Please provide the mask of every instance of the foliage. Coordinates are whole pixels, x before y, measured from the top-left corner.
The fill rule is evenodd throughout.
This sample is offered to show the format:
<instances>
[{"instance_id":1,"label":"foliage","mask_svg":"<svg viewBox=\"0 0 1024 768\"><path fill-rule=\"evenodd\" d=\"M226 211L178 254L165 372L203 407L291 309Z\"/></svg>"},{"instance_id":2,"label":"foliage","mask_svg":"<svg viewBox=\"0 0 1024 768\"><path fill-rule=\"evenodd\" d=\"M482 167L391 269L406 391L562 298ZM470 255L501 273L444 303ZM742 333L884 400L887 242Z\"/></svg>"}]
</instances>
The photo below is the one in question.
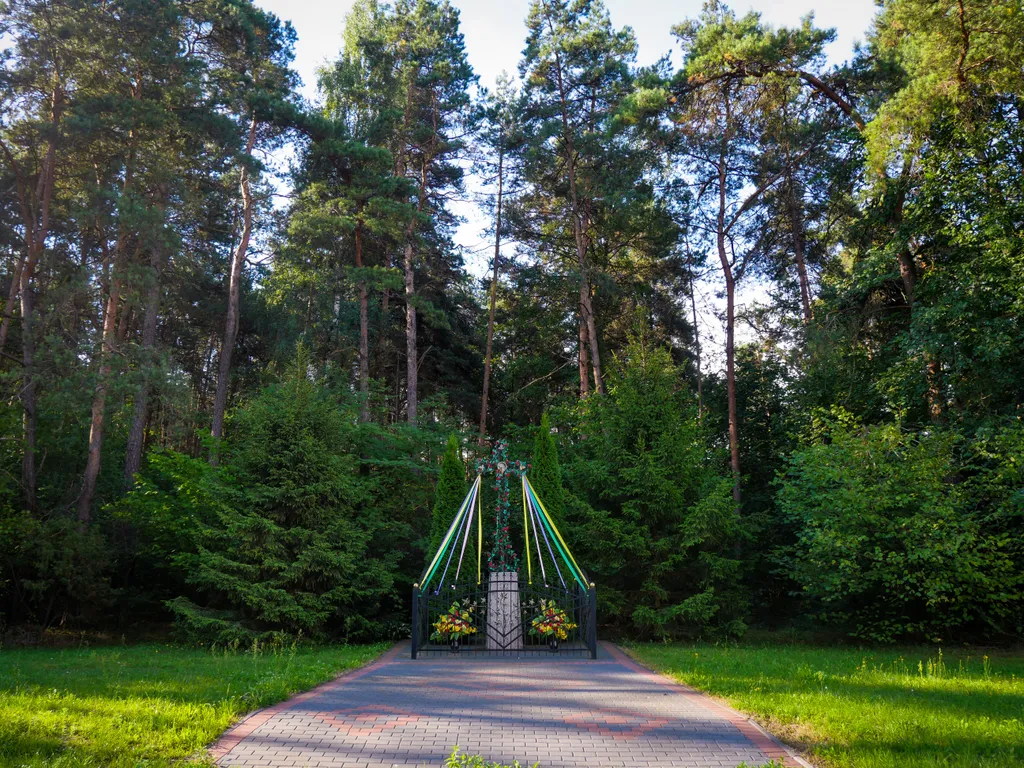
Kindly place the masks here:
<instances>
[{"instance_id":1,"label":"foliage","mask_svg":"<svg viewBox=\"0 0 1024 768\"><path fill-rule=\"evenodd\" d=\"M523 768L517 759L510 765L505 765L494 762L490 762L478 755L472 755L460 754L458 746L455 746L450 754L446 759L444 764L445 768ZM532 768L539 768L539 763L534 763Z\"/></svg>"},{"instance_id":2,"label":"foliage","mask_svg":"<svg viewBox=\"0 0 1024 768\"><path fill-rule=\"evenodd\" d=\"M537 608L540 612L535 617L531 619L529 633L536 636L551 637L561 640L567 639L569 632L578 626L571 621L565 610L559 607L554 600L545 600L541 599Z\"/></svg>"},{"instance_id":3,"label":"foliage","mask_svg":"<svg viewBox=\"0 0 1024 768\"><path fill-rule=\"evenodd\" d=\"M940 642L969 633L996 636L1019 631L1023 619L1021 603L1023 540L1020 534L1017 493L999 479L995 496L991 474L1020 461L1023 435L1018 425L987 444L983 461L976 462L979 447L967 444L956 434L941 429L909 434L893 424L863 428L842 411L816 419L812 443L793 452L779 487L779 510L798 526L797 542L783 559L785 569L824 618L845 625L856 637L887 642L908 635Z\"/></svg>"},{"instance_id":4,"label":"foliage","mask_svg":"<svg viewBox=\"0 0 1024 768\"><path fill-rule=\"evenodd\" d=\"M547 512L561 531L564 526L565 516L565 491L555 438L552 431L548 415L546 411L542 416L535 435L529 475L530 482ZM549 583L553 579L556 569L550 553L546 548L541 547L540 555L541 563L534 564L534 569L541 569L543 563L542 573L548 574ZM536 535L543 537L543 531L535 531ZM536 546L532 555L536 556Z\"/></svg>"},{"instance_id":5,"label":"foliage","mask_svg":"<svg viewBox=\"0 0 1024 768\"><path fill-rule=\"evenodd\" d=\"M529 476L532 485L544 503L546 510L556 522L564 519L564 489L556 444L547 412L542 417L536 433Z\"/></svg>"},{"instance_id":6,"label":"foliage","mask_svg":"<svg viewBox=\"0 0 1024 768\"><path fill-rule=\"evenodd\" d=\"M463 637L476 633L477 629L472 622L475 605L461 605L459 601L455 601L449 608L433 625L434 630L429 639L443 642L447 642L452 639Z\"/></svg>"},{"instance_id":7,"label":"foliage","mask_svg":"<svg viewBox=\"0 0 1024 768\"><path fill-rule=\"evenodd\" d=\"M327 646L319 648L254 644L244 648L192 649L161 645L62 650L44 649L0 650L0 767L63 768L92 765L128 768L142 763L160 768L178 765L196 755L243 714L273 704L367 662L384 650L383 646Z\"/></svg>"},{"instance_id":8,"label":"foliage","mask_svg":"<svg viewBox=\"0 0 1024 768\"><path fill-rule=\"evenodd\" d=\"M431 521L430 540L425 553L428 565L442 544L444 537L467 495L467 485L464 466L460 456L461 450L456 434L451 434L448 439L446 449L441 461L441 467L434 497L434 503ZM470 535L466 548L468 558L465 563L475 564L476 560L475 536ZM475 569L468 569L467 574L471 571L475 580Z\"/></svg>"},{"instance_id":9,"label":"foliage","mask_svg":"<svg viewBox=\"0 0 1024 768\"><path fill-rule=\"evenodd\" d=\"M111 559L106 543L97 531L83 532L70 520L57 516L41 519L26 512L0 508L0 559L3 569L0 573L0 628L5 623L4 616L15 617L45 628L66 623L69 618L82 616L97 622L114 602L117 595L110 582Z\"/></svg>"},{"instance_id":10,"label":"foliage","mask_svg":"<svg viewBox=\"0 0 1024 768\"><path fill-rule=\"evenodd\" d=\"M1024 81L1018 65L1019 41L1024 35L1024 21L1019 8L1007 0L962 1L951 11L921 0L898 0L886 4L878 19L877 34L872 43L872 54L893 61L902 75L898 88L880 108L869 127L869 145L874 166L879 169L896 154L919 149L936 122L952 117L970 126L977 103L998 94L1024 92Z\"/></svg>"},{"instance_id":11,"label":"foliage","mask_svg":"<svg viewBox=\"0 0 1024 768\"><path fill-rule=\"evenodd\" d=\"M377 619L387 608L393 594L397 553L388 550L382 538L386 524L377 514L367 485L360 481L358 463L346 447L351 444L350 423L337 403L303 374L302 359L281 384L272 386L235 415L231 423L235 438L226 453L224 474L232 484L222 484L213 520L197 533L197 552L181 554L175 563L204 597L203 608L183 596L169 602L185 635L193 639L223 643L275 636L279 633L348 638L372 636L381 630Z\"/></svg>"},{"instance_id":12,"label":"foliage","mask_svg":"<svg viewBox=\"0 0 1024 768\"><path fill-rule=\"evenodd\" d=\"M735 546L743 537L743 524L730 497L729 480L719 473L720 461L704 436L691 394L679 384L681 378L667 351L653 343L642 325L617 360L606 397L583 400L570 416L575 420L566 464L571 493L566 506L571 548L594 575L603 616L625 623L636 631L664 637L683 632L695 634L714 630L736 635L742 632L743 598L737 587L741 564L734 556Z\"/></svg>"},{"instance_id":13,"label":"foliage","mask_svg":"<svg viewBox=\"0 0 1024 768\"><path fill-rule=\"evenodd\" d=\"M409 590L465 494L465 479L443 447L480 421L484 349L492 348L484 422L520 456L534 448L533 484L598 586L601 612L617 630L646 635L738 634L746 623L835 621L861 638L1021 639L1020 416L1024 390L1024 85L1019 2L885 0L862 46L841 66L825 64L835 33L806 18L787 28L709 0L693 18L665 17L680 54L639 67L637 37L598 0L532 0L527 11L518 84L503 76L494 95L475 87L459 12L449 0L359 0L351 5L338 55L318 72L318 96L305 100L290 65L298 38L290 25L248 0L9 1L0 4L0 559L0 613L5 624L125 629L174 617L194 639L297 636L352 638L403 635ZM503 199L493 327L486 320L489 292L457 229L468 190L490 212L500 154ZM492 569L518 569L518 489L499 476L482 501L500 516L488 547ZM724 313L724 355L707 321Z\"/></svg>"},{"instance_id":14,"label":"foliage","mask_svg":"<svg viewBox=\"0 0 1024 768\"><path fill-rule=\"evenodd\" d=\"M938 765L960 768L1011 768L1024 760L1024 727L1017 716L1018 704L1024 692L1024 658L1020 653L967 648L944 652L933 647L910 647L886 650L791 644L782 635L767 635L762 642L737 645L684 645L638 644L628 649L637 659L683 683L722 698L753 717L779 737L797 746L817 764L838 768L932 768Z\"/></svg>"}]
</instances>

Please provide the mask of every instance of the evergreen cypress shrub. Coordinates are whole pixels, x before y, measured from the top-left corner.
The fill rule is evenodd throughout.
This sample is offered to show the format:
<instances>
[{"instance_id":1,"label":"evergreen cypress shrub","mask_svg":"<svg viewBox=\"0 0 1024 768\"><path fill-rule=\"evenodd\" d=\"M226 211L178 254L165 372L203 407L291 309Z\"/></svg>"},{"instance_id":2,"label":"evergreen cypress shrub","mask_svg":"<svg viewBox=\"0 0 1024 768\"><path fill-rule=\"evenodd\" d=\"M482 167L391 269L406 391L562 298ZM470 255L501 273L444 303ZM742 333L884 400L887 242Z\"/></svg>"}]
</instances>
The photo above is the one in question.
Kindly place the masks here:
<instances>
[{"instance_id":1,"label":"evergreen cypress shrub","mask_svg":"<svg viewBox=\"0 0 1024 768\"><path fill-rule=\"evenodd\" d=\"M545 412L536 433L529 477L530 481L540 500L564 536L568 534L564 526L565 512L565 495L555 439L552 433L548 414ZM548 584L558 584L558 577L550 553L545 545L542 532L537 529L537 534L541 537L540 546L543 568L536 562L537 546L532 540L534 530L532 524L530 529L531 543L531 556L534 560L533 567L535 582L539 574L546 574ZM559 558L558 566L562 569L563 577L568 578L565 565ZM585 563L578 563L585 569ZM559 557L556 549L555 556Z\"/></svg>"},{"instance_id":2,"label":"evergreen cypress shrub","mask_svg":"<svg viewBox=\"0 0 1024 768\"><path fill-rule=\"evenodd\" d=\"M546 411L542 416L541 422L536 434L529 478L544 506L558 524L564 517L564 491L556 444L551 429L548 415Z\"/></svg>"},{"instance_id":3,"label":"evergreen cypress shrub","mask_svg":"<svg viewBox=\"0 0 1024 768\"><path fill-rule=\"evenodd\" d=\"M453 432L449 437L445 453L442 458L441 467L434 498L429 543L426 552L426 564L430 563L444 538L469 489L466 477L465 467L460 457L460 448L457 436ZM474 517L470 539L467 543L459 582L476 581L477 548L475 532L478 524ZM453 544L455 550L445 581L450 584L454 579L462 546L461 538ZM437 572L438 578L444 570L445 564L443 561Z\"/></svg>"}]
</instances>

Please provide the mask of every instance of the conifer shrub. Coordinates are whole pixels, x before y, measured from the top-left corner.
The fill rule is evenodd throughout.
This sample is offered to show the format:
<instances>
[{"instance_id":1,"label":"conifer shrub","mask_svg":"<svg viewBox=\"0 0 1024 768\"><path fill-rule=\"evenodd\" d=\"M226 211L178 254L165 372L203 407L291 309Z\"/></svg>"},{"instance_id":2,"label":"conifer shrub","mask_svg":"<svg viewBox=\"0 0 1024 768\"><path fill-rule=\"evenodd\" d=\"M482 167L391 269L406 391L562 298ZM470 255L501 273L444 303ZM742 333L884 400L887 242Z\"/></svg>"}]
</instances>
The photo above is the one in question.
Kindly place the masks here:
<instances>
[{"instance_id":1,"label":"conifer shrub","mask_svg":"<svg viewBox=\"0 0 1024 768\"><path fill-rule=\"evenodd\" d=\"M548 414L545 412L536 431L529 479L540 500L560 531L565 535L565 492L555 439ZM548 584L557 583L557 572L550 552L544 543L542 532L531 525L530 536L541 535L540 557L543 563L543 570L540 563L534 562L533 567L534 576L545 575ZM531 556L537 558L537 545L531 542ZM558 566L564 568L559 560ZM586 571L586 565L580 564Z\"/></svg>"},{"instance_id":2,"label":"conifer shrub","mask_svg":"<svg viewBox=\"0 0 1024 768\"><path fill-rule=\"evenodd\" d=\"M668 351L652 342L649 331L640 325L610 367L607 395L587 397L565 415L570 424L565 475L569 485L565 501L566 530L577 558L596 583L601 623L616 623L637 636L659 637L743 634L747 601L740 585L739 545L747 534L734 500L723 454L706 437L693 397Z\"/></svg>"},{"instance_id":3,"label":"conifer shrub","mask_svg":"<svg viewBox=\"0 0 1024 768\"><path fill-rule=\"evenodd\" d=\"M456 434L452 433L448 438L446 449L442 457L440 471L435 491L431 520L430 539L425 553L427 565L431 562L442 542L469 489L464 465L461 459L459 442ZM472 570L472 580L476 579L476 538L475 533L466 544L466 551L460 581ZM461 538L453 558L449 576L454 577L461 548ZM473 525L475 530L477 523L474 518Z\"/></svg>"},{"instance_id":4,"label":"conifer shrub","mask_svg":"<svg viewBox=\"0 0 1024 768\"><path fill-rule=\"evenodd\" d=\"M356 640L380 636L382 618L393 606L399 553L388 545L388 521L380 514L367 479L360 472L359 456L351 450L356 422L351 404L341 405L308 377L301 366L296 366L284 382L269 387L234 415L222 469L209 496L210 520L196 528L194 549L173 559L193 591L168 602L181 633L192 641L226 643L296 636Z\"/></svg>"}]
</instances>

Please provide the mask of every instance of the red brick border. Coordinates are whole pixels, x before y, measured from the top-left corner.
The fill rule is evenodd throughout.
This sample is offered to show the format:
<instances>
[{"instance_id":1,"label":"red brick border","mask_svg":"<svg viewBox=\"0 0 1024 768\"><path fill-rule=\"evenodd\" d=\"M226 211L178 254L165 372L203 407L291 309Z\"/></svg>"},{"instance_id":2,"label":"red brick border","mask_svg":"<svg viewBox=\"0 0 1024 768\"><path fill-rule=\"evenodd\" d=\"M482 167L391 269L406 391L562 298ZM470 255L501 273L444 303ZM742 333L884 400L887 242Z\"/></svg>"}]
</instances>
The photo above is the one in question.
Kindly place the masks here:
<instances>
[{"instance_id":1,"label":"red brick border","mask_svg":"<svg viewBox=\"0 0 1024 768\"><path fill-rule=\"evenodd\" d=\"M791 752L746 716L730 707L724 706L705 694L661 675L646 667L642 666L616 646L602 641L602 646L615 661L654 682L674 689L691 700L727 720L769 757L778 761L788 768L806 768L809 764Z\"/></svg>"},{"instance_id":2,"label":"red brick border","mask_svg":"<svg viewBox=\"0 0 1024 768\"><path fill-rule=\"evenodd\" d=\"M670 723L670 719L663 717L652 717L626 709L611 707L601 707L592 710L563 716L563 723L579 730L585 730L617 740L635 740ZM619 726L615 728L609 726Z\"/></svg>"},{"instance_id":3,"label":"red brick border","mask_svg":"<svg viewBox=\"0 0 1024 768\"><path fill-rule=\"evenodd\" d=\"M318 695L336 689L353 680L363 676L393 661L400 653L407 643L398 643L389 650L367 665L351 670L343 672L333 679L305 692L290 698L273 706L254 712L220 736L216 742L207 749L213 761L217 761L225 756L246 737L274 716Z\"/></svg>"}]
</instances>

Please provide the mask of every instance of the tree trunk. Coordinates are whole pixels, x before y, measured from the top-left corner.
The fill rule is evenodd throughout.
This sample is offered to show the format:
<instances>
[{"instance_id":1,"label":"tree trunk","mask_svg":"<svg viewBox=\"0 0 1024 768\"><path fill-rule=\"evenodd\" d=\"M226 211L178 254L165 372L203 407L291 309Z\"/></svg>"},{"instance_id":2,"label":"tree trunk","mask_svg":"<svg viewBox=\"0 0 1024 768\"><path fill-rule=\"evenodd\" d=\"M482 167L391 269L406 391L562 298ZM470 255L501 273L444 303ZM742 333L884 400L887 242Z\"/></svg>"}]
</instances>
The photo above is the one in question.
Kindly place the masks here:
<instances>
[{"instance_id":1,"label":"tree trunk","mask_svg":"<svg viewBox=\"0 0 1024 768\"><path fill-rule=\"evenodd\" d=\"M359 314L360 330L359 353L359 388L361 396L360 409L360 421L364 423L370 421L369 398L369 353L368 330L368 291L365 278L360 273L359 286ZM363 266L362 249L362 231L363 223L362 219L357 219L355 230L355 258L357 269L362 270Z\"/></svg>"},{"instance_id":2,"label":"tree trunk","mask_svg":"<svg viewBox=\"0 0 1024 768\"><path fill-rule=\"evenodd\" d=\"M696 305L695 292L695 286L692 253L689 252L689 247L687 244L687 249L688 253L691 257L690 272L690 293L696 357L697 388L698 410L698 420L702 420L704 411L703 402L703 392L701 347L699 335L698 317Z\"/></svg>"},{"instance_id":3,"label":"tree trunk","mask_svg":"<svg viewBox=\"0 0 1024 768\"><path fill-rule=\"evenodd\" d=\"M579 364L580 394L581 398L589 394L590 390L590 367L587 349L587 331L584 319L585 310L581 303L579 309L579 352L578 356Z\"/></svg>"},{"instance_id":4,"label":"tree trunk","mask_svg":"<svg viewBox=\"0 0 1024 768\"><path fill-rule=\"evenodd\" d=\"M210 460L211 465L216 466L219 462L219 442L223 434L223 424L228 393L231 359L239 323L240 284L253 224L254 204L251 192L248 164L243 164L240 176L240 188L243 204L243 226L240 240L233 254L229 282L228 306L226 316L224 334L220 350L216 392L214 401L211 434L214 439ZM246 160L251 159L256 137L257 121L255 115L251 119L245 151Z\"/></svg>"},{"instance_id":5,"label":"tree trunk","mask_svg":"<svg viewBox=\"0 0 1024 768\"><path fill-rule=\"evenodd\" d=\"M479 428L479 436L482 445L486 435L489 383L491 371L496 303L496 297L499 269L503 190L503 148L499 146L498 163L498 184L496 206L495 241L491 284L490 291L489 310L481 409Z\"/></svg>"},{"instance_id":6,"label":"tree trunk","mask_svg":"<svg viewBox=\"0 0 1024 768\"><path fill-rule=\"evenodd\" d=\"M415 216L411 219L407 232L407 240L404 261L404 285L406 300L406 338L407 420L410 425L416 425L418 421L418 365L417 340L417 322L415 304L415 297L413 247L413 240L415 233L416 217L424 212L427 189L427 171L431 158L425 155L420 170L420 184Z\"/></svg>"},{"instance_id":7,"label":"tree trunk","mask_svg":"<svg viewBox=\"0 0 1024 768\"><path fill-rule=\"evenodd\" d=\"M36 258L31 258L22 271L20 291L21 303L23 380L21 396L23 411L23 442L22 475L23 496L26 507L30 510L36 510L36 468L35 464L36 420L34 365L34 352L32 290L31 280Z\"/></svg>"},{"instance_id":8,"label":"tree trunk","mask_svg":"<svg viewBox=\"0 0 1024 768\"><path fill-rule=\"evenodd\" d=\"M808 274L805 257L805 236L802 218L799 208L799 202L794 183L791 178L788 186L787 203L795 261L798 273L804 324L809 324L813 318L811 303L811 294Z\"/></svg>"},{"instance_id":9,"label":"tree trunk","mask_svg":"<svg viewBox=\"0 0 1024 768\"><path fill-rule=\"evenodd\" d=\"M733 485L733 498L738 507L741 502L741 474L735 370L735 282L732 268L726 249L726 225L725 220L727 209L726 177L727 173L727 138L723 135L721 151L718 164L719 208L717 216L717 248L726 285L727 308L726 319L726 362L729 439Z\"/></svg>"},{"instance_id":10,"label":"tree trunk","mask_svg":"<svg viewBox=\"0 0 1024 768\"><path fill-rule=\"evenodd\" d=\"M741 501L741 475L735 368L735 285L723 245L720 241L719 247L720 258L723 263L723 271L725 275L727 300L726 329L726 362L729 438L732 474L734 483L733 488L733 498L738 505ZM724 242L724 236L720 235L719 239Z\"/></svg>"},{"instance_id":11,"label":"tree trunk","mask_svg":"<svg viewBox=\"0 0 1024 768\"><path fill-rule=\"evenodd\" d=\"M413 249L413 239L416 227L416 214L410 218L406 233L406 241L403 261L404 281L404 289L406 301L406 409L407 423L416 426L418 419L418 366L416 336L417 332L416 321ZM416 88L415 83L419 73L418 67L415 75L408 80L406 101L404 106L402 144L396 163L396 176L405 177L407 166L407 150L405 142L410 141L411 121ZM426 157L421 157L419 193L416 209L417 214L423 209L426 186L426 173L429 162Z\"/></svg>"},{"instance_id":12,"label":"tree trunk","mask_svg":"<svg viewBox=\"0 0 1024 768\"><path fill-rule=\"evenodd\" d=\"M77 506L77 517L81 528L87 527L91 519L91 507L101 463L101 458L107 388L117 344L117 320L122 282L123 257L124 245L120 237L115 246L115 255L111 285L104 314L102 336L99 353L99 364L97 381L92 402L87 462L82 487Z\"/></svg>"},{"instance_id":13,"label":"tree trunk","mask_svg":"<svg viewBox=\"0 0 1024 768\"><path fill-rule=\"evenodd\" d=\"M928 383L927 398L930 419L934 423L939 423L942 419L943 407L941 390L940 386L941 368L939 362L932 357L927 364L927 379Z\"/></svg>"},{"instance_id":14,"label":"tree trunk","mask_svg":"<svg viewBox=\"0 0 1024 768\"><path fill-rule=\"evenodd\" d=\"M903 284L905 296L908 308L913 309L916 280L916 269L913 258L909 250L904 249L900 252L899 259L900 272Z\"/></svg>"},{"instance_id":15,"label":"tree trunk","mask_svg":"<svg viewBox=\"0 0 1024 768\"><path fill-rule=\"evenodd\" d=\"M606 391L601 367L598 335L592 301L589 278L585 278L581 283L580 298L585 314L586 327L588 335L589 349L595 387L598 393L604 395Z\"/></svg>"},{"instance_id":16,"label":"tree trunk","mask_svg":"<svg viewBox=\"0 0 1024 768\"><path fill-rule=\"evenodd\" d=\"M63 92L56 84L51 93L50 131L46 151L34 193L28 187L17 160L6 144L0 142L0 148L8 161L16 181L17 196L25 230L26 255L20 276L22 339L22 389L23 425L22 488L24 503L29 510L35 510L37 481L35 455L37 417L35 396L32 280L38 263L44 250L48 229L55 177L56 153L58 137L57 128L63 105Z\"/></svg>"},{"instance_id":17,"label":"tree trunk","mask_svg":"<svg viewBox=\"0 0 1024 768\"><path fill-rule=\"evenodd\" d=\"M17 298L20 286L21 277L24 267L26 259L26 255L23 250L17 262L13 273L7 301L4 306L3 317L0 323L0 354L4 351L14 311L14 305Z\"/></svg>"},{"instance_id":18,"label":"tree trunk","mask_svg":"<svg viewBox=\"0 0 1024 768\"><path fill-rule=\"evenodd\" d=\"M150 369L155 362L152 358L156 343L156 335L161 293L161 278L166 261L166 250L163 243L159 240L154 243L150 256L151 282L148 288L145 299L141 349L141 370L142 380L134 398L132 422L128 437L124 475L125 486L130 487L141 466L141 460L145 439L145 429L148 418L148 403L151 386Z\"/></svg>"},{"instance_id":19,"label":"tree trunk","mask_svg":"<svg viewBox=\"0 0 1024 768\"><path fill-rule=\"evenodd\" d=\"M121 346L127 337L133 318L134 308L134 304L131 300L126 298L123 305L120 309L118 325L116 331L116 341Z\"/></svg>"},{"instance_id":20,"label":"tree trunk","mask_svg":"<svg viewBox=\"0 0 1024 768\"><path fill-rule=\"evenodd\" d=\"M407 389L406 406L407 420L410 425L416 425L418 418L417 411L418 407L417 396L418 375L416 309L414 305L415 295L413 253L412 237L414 236L414 226L410 224L407 234L408 240L406 244L403 264L404 268L404 286L406 301L406 377Z\"/></svg>"},{"instance_id":21,"label":"tree trunk","mask_svg":"<svg viewBox=\"0 0 1024 768\"><path fill-rule=\"evenodd\" d=\"M595 386L599 394L605 394L605 387L601 367L596 324L591 299L587 260L588 241L587 230L589 222L585 221L577 189L576 168L576 156L573 136L568 118L568 105L562 73L560 57L556 46L554 56L555 72L559 93L560 113L566 150L566 167L570 190L572 219L578 266L580 273L580 299L581 323L585 326L591 364L593 369ZM554 45L556 35L550 13L547 19Z\"/></svg>"},{"instance_id":22,"label":"tree trunk","mask_svg":"<svg viewBox=\"0 0 1024 768\"><path fill-rule=\"evenodd\" d=\"M91 510L102 459L102 444L104 431L106 399L113 361L120 336L118 329L118 315L129 234L122 220L118 225L109 291L103 321L103 327L99 355L98 375L92 403L87 461L83 479L82 489L77 506L77 516L80 528L85 529L91 521ZM128 135L128 155L122 187L122 198L131 193L134 179L136 130L133 126ZM141 95L141 84L133 87L133 98L137 100ZM130 309L126 305L123 309L125 316ZM104 249L107 241L103 237ZM110 264L109 257L104 260Z\"/></svg>"}]
</instances>

